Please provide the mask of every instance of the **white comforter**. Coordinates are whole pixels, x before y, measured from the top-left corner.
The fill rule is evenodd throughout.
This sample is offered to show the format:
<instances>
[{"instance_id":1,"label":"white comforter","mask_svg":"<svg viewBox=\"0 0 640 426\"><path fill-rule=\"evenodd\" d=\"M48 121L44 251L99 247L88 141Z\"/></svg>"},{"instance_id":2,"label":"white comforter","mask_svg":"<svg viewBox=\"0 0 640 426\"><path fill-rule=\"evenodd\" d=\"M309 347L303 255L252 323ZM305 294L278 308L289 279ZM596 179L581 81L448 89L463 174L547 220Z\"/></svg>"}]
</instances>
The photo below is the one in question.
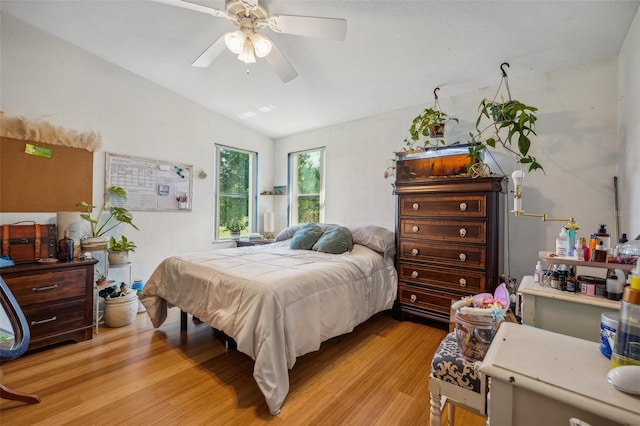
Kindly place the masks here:
<instances>
[{"instance_id":1,"label":"white comforter","mask_svg":"<svg viewBox=\"0 0 640 426\"><path fill-rule=\"evenodd\" d=\"M239 350L255 360L254 377L266 400L272 414L277 414L289 390L288 370L294 366L297 357L319 349L322 341L349 332L376 313L391 308L397 292L397 276L392 260L362 245L355 244L352 251L339 255L322 253L310 250L289 250L289 240L267 245L217 250L172 257L162 261L145 285L140 297L155 327L159 327L166 319L168 302L233 337Z\"/></svg>"}]
</instances>

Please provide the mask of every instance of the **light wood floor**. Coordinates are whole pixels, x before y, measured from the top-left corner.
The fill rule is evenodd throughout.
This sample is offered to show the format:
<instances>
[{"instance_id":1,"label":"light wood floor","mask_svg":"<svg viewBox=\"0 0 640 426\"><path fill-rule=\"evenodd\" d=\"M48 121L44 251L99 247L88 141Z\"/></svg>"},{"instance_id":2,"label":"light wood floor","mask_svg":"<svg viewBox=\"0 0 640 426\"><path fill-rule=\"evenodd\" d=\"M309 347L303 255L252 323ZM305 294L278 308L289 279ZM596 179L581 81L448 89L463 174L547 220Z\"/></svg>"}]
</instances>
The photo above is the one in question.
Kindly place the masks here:
<instances>
[{"instance_id":1,"label":"light wood floor","mask_svg":"<svg viewBox=\"0 0 640 426\"><path fill-rule=\"evenodd\" d=\"M113 329L102 327L91 341L66 344L29 354L2 364L3 383L14 390L37 394L43 402L33 405L7 400L0 400L0 424L7 425L195 425L253 425L269 423L275 425L427 425L429 421L428 378L431 358L439 343L446 334L444 330L409 321L397 322L386 312L377 315L351 333L324 342L319 351L300 357L290 373L290 391L279 415L271 416L262 395L252 377L253 360L238 351L226 351L206 324L195 324L189 319L189 333L179 332L179 310L171 308L168 321L158 329L153 328L146 313L139 314L132 325ZM468 426L484 425L484 419L457 408L456 424ZM447 416L443 409L443 425Z\"/></svg>"}]
</instances>

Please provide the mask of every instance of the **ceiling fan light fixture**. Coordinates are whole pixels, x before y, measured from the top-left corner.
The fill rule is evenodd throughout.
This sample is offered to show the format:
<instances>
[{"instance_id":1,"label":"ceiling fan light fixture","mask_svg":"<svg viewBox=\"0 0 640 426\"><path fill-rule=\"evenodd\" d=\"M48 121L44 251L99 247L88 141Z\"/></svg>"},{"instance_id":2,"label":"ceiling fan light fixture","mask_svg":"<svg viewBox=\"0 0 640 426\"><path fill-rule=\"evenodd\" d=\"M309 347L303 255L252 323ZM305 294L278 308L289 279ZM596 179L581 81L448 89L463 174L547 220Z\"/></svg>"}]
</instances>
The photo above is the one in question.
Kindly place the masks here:
<instances>
[{"instance_id":1,"label":"ceiling fan light fixture","mask_svg":"<svg viewBox=\"0 0 640 426\"><path fill-rule=\"evenodd\" d=\"M262 58L268 55L272 48L272 44L271 40L267 36L257 33L253 33L251 36L251 42L254 48L255 54L257 57Z\"/></svg>"},{"instance_id":2,"label":"ceiling fan light fixture","mask_svg":"<svg viewBox=\"0 0 640 426\"><path fill-rule=\"evenodd\" d=\"M232 32L227 32L224 37L225 43L230 51L236 54L240 54L242 51L245 43L246 37L245 33L239 29Z\"/></svg>"},{"instance_id":3,"label":"ceiling fan light fixture","mask_svg":"<svg viewBox=\"0 0 640 426\"><path fill-rule=\"evenodd\" d=\"M249 37L246 37L242 50L239 54L238 57L239 60L247 64L256 62L253 46Z\"/></svg>"}]
</instances>

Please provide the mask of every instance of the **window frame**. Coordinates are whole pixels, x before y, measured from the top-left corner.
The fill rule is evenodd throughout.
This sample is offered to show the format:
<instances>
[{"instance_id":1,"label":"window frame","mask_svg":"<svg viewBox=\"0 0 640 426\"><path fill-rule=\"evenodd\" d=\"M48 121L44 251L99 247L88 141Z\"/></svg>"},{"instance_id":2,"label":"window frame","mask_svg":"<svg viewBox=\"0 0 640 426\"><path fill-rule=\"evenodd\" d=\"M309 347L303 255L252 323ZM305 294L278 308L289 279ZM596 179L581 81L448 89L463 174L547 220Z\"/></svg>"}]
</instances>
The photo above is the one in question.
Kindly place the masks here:
<instances>
[{"instance_id":1,"label":"window frame","mask_svg":"<svg viewBox=\"0 0 640 426\"><path fill-rule=\"evenodd\" d=\"M325 222L325 193L326 171L326 146L288 153L288 180L289 184L288 203L288 226L298 225L298 205L297 200L299 196L298 179L297 180L298 165L297 158L301 155L316 152L320 152L320 190L318 194L319 200L319 223Z\"/></svg>"},{"instance_id":2,"label":"window frame","mask_svg":"<svg viewBox=\"0 0 640 426\"><path fill-rule=\"evenodd\" d=\"M214 144L214 174L215 178L214 187L214 218L213 223L214 227L213 240L229 240L229 238L220 238L220 205L221 207L220 197L228 194L221 194L220 189L221 173L220 161L223 150L229 150L244 153L249 155L249 185L247 197L248 205L248 224L247 233L256 232L257 226L258 208L257 204L258 168L258 153L250 150L219 144Z\"/></svg>"}]
</instances>

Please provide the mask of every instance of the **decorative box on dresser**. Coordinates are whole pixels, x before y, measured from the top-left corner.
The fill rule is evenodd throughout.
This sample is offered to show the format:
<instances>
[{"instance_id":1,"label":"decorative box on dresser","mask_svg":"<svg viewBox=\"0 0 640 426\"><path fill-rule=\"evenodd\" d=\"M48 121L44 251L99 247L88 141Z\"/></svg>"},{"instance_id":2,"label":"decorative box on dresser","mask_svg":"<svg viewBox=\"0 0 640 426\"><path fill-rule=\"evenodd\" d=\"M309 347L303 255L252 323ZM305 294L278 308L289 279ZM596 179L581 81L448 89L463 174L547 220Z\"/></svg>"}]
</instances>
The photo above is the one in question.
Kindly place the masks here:
<instances>
[{"instance_id":1,"label":"decorative box on dresser","mask_svg":"<svg viewBox=\"0 0 640 426\"><path fill-rule=\"evenodd\" d=\"M503 177L474 178L455 176L420 180L396 180L395 191L398 197L396 225L397 245L396 265L399 273L399 283L398 296L394 311L397 317L402 318L410 314L446 323L450 322L450 307L452 302L466 296L484 292L493 292L500 282L499 278L502 270L502 221L504 200Z\"/></svg>"},{"instance_id":2,"label":"decorative box on dresser","mask_svg":"<svg viewBox=\"0 0 640 426\"><path fill-rule=\"evenodd\" d=\"M92 338L93 315L93 283L95 259L50 263L31 263L21 264L0 270L0 274L7 284L19 304L28 322L31 336L28 350L66 341L84 341Z\"/></svg>"}]
</instances>

